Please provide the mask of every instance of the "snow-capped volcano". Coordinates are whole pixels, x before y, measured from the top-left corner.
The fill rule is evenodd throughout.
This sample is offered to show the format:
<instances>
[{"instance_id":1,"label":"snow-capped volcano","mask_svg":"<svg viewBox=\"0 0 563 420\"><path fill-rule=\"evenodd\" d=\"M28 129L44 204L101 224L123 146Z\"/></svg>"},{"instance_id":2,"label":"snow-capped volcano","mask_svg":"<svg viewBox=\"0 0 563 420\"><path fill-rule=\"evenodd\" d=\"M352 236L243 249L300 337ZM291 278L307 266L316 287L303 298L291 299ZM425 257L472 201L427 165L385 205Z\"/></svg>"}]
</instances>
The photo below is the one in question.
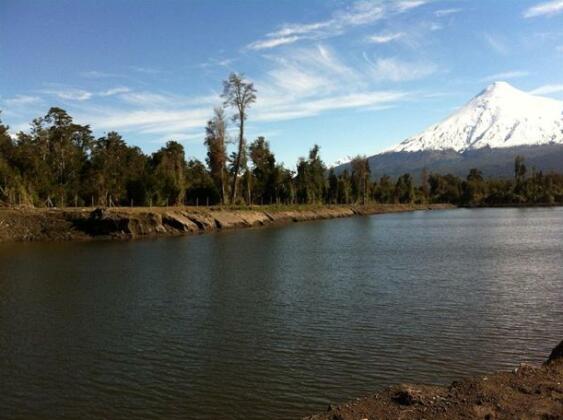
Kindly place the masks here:
<instances>
[{"instance_id":1,"label":"snow-capped volcano","mask_svg":"<svg viewBox=\"0 0 563 420\"><path fill-rule=\"evenodd\" d=\"M472 100L441 123L432 126L422 133L406 140L385 152L411 152L433 150L446 150L451 149L460 152L488 147L493 148L504 148L527 145L541 145L553 143L563 144L563 102L533 95L515 88L505 82L494 82Z\"/></svg>"}]
</instances>

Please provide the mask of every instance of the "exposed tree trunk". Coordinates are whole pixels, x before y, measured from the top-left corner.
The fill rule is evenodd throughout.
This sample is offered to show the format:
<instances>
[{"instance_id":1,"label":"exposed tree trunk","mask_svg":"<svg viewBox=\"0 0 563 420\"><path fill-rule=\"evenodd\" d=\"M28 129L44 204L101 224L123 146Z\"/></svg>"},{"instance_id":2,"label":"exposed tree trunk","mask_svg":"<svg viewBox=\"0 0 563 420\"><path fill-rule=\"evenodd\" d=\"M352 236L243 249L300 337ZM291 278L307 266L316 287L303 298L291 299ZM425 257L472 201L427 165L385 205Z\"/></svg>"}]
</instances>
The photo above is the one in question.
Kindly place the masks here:
<instances>
[{"instance_id":1,"label":"exposed tree trunk","mask_svg":"<svg viewBox=\"0 0 563 420\"><path fill-rule=\"evenodd\" d=\"M226 198L225 195L225 169L223 168L221 168L221 176L220 180L221 194L221 204L224 205L225 205Z\"/></svg>"},{"instance_id":2,"label":"exposed tree trunk","mask_svg":"<svg viewBox=\"0 0 563 420\"><path fill-rule=\"evenodd\" d=\"M232 205L236 202L237 188L237 181L240 169L240 164L244 146L244 112L239 112L239 141L237 157L235 163L234 173L232 182L231 197L230 201Z\"/></svg>"}]
</instances>

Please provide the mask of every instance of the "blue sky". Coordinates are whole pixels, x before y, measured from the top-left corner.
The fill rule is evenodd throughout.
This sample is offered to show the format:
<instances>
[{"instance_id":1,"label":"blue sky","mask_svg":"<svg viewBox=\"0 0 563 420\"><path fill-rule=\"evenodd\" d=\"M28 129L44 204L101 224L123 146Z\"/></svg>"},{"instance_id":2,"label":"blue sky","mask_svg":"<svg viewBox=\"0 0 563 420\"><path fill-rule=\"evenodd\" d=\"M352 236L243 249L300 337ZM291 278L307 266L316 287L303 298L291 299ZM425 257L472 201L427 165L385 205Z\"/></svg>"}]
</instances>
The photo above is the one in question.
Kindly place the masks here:
<instances>
[{"instance_id":1,"label":"blue sky","mask_svg":"<svg viewBox=\"0 0 563 420\"><path fill-rule=\"evenodd\" d=\"M188 156L204 159L205 153L202 143L205 123L220 100L222 81L232 71L243 72L258 88L258 101L250 112L247 137L250 141L260 134L267 137L279 160L290 166L315 143L320 145L323 158L328 164L358 154L374 154L395 144L443 118L495 80L504 80L524 90L563 100L563 0L378 0L356 1L328 0L201 0L197 1L145 0L0 0L0 107L3 121L9 124L13 132L27 129L32 118L45 114L50 106L62 106L80 123L90 123L98 137L113 129L149 154L173 138L185 144Z\"/></svg>"}]
</instances>

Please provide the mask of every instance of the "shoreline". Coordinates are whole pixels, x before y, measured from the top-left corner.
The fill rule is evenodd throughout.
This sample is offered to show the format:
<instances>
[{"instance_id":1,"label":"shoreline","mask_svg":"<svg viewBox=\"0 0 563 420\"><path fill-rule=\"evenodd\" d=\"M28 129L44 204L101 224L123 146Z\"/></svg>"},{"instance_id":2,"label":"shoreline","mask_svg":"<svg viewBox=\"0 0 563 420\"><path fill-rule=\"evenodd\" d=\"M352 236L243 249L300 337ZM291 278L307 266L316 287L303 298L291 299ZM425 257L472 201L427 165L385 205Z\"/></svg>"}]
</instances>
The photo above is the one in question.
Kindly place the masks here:
<instances>
[{"instance_id":1,"label":"shoreline","mask_svg":"<svg viewBox=\"0 0 563 420\"><path fill-rule=\"evenodd\" d=\"M292 223L296 222L414 211L450 209L456 207L448 204L413 205L409 204L373 204L364 206L341 205L327 206L320 205L280 206L261 206L234 208L208 207L192 207L74 208L56 209L34 208L0 208L0 242L45 241L58 241L104 239L132 239L152 237L197 234L226 230Z\"/></svg>"},{"instance_id":2,"label":"shoreline","mask_svg":"<svg viewBox=\"0 0 563 420\"><path fill-rule=\"evenodd\" d=\"M402 384L389 387L379 392L336 406L330 405L326 412L305 417L304 420L406 419L444 419L461 418L496 419L505 418L540 419L559 419L563 417L563 340L553 350L547 360L540 366L522 364L511 371L501 371L482 376L466 378L446 386L411 384Z\"/></svg>"}]
</instances>

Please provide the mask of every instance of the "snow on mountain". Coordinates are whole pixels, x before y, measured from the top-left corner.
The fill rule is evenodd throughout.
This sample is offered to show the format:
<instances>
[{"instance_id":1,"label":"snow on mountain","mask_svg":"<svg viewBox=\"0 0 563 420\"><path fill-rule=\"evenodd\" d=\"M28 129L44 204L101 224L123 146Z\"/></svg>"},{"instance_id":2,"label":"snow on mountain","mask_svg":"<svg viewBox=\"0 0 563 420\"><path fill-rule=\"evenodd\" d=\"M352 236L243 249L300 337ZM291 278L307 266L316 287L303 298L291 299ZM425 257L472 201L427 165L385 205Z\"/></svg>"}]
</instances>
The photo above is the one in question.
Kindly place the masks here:
<instances>
[{"instance_id":1,"label":"snow on mountain","mask_svg":"<svg viewBox=\"0 0 563 420\"><path fill-rule=\"evenodd\" d=\"M442 150L451 149L460 152L487 147L494 148L503 148L526 145L540 145L552 143L563 144L563 102L533 95L517 89L505 82L495 82L444 121L429 128L422 133L406 140L385 152L411 152L427 150Z\"/></svg>"}]
</instances>

